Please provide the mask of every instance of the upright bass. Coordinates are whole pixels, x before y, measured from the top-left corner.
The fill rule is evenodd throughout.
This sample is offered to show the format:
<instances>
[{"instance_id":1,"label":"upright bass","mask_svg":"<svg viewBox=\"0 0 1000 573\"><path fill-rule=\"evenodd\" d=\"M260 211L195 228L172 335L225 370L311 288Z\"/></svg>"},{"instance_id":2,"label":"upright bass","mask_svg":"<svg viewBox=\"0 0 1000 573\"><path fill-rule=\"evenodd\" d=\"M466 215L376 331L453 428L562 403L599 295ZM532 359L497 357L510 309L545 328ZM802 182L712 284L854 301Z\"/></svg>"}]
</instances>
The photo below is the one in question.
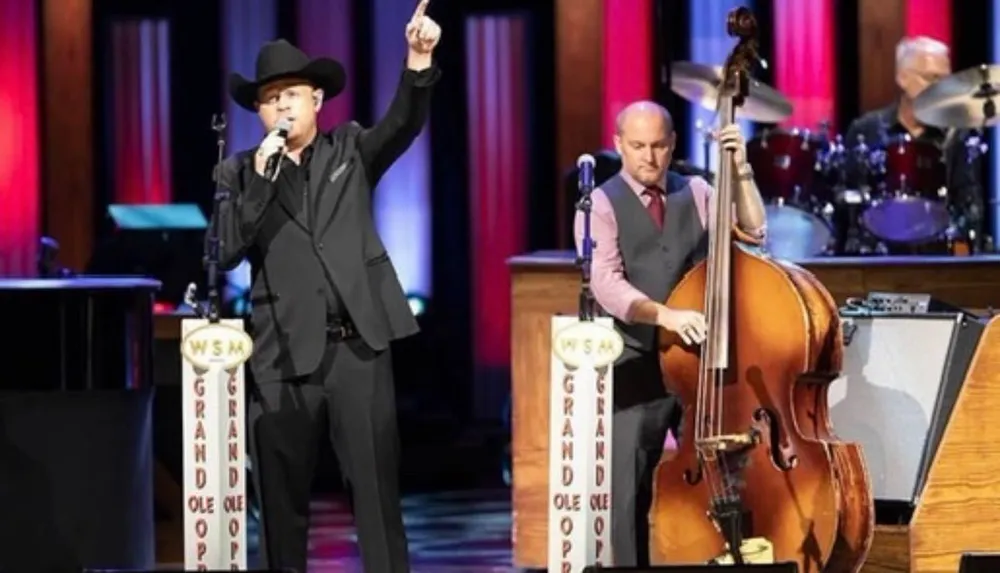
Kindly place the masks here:
<instances>
[{"instance_id":1,"label":"upright bass","mask_svg":"<svg viewBox=\"0 0 1000 573\"><path fill-rule=\"evenodd\" d=\"M705 314L708 336L700 348L686 345L676 335L660 330L660 359L666 387L678 395L685 408L677 455L661 462L656 472L650 520L651 561L658 564L797 562L802 573L859 571L870 547L874 528L874 511L870 484L859 444L841 442L833 432L828 409L827 388L840 372L843 340L836 304L827 290L806 269L757 253L733 238L733 154L720 148L719 171L713 202L707 258L686 274L665 303L670 308L697 310ZM749 69L756 60L756 18L747 8L738 8L728 14L728 34L739 39L725 63L718 105L720 128L730 125L748 92Z\"/></svg>"}]
</instances>

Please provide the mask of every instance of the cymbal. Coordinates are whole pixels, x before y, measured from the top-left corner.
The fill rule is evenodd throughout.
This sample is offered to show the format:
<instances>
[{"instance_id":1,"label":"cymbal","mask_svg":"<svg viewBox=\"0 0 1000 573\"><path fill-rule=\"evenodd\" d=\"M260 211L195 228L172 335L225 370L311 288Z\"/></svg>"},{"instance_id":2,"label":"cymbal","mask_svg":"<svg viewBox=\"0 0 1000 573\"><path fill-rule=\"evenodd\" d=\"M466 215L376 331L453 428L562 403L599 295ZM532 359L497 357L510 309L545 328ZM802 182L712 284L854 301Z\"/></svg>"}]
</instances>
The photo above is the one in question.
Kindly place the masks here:
<instances>
[{"instance_id":1,"label":"cymbal","mask_svg":"<svg viewBox=\"0 0 1000 573\"><path fill-rule=\"evenodd\" d=\"M925 89L914 101L914 110L916 118L924 124L941 128L984 128L1000 123L1000 116L996 112L996 104L1000 104L1000 66L984 64L955 73L940 80ZM983 106L992 100L994 104L992 118L988 116Z\"/></svg>"},{"instance_id":2,"label":"cymbal","mask_svg":"<svg viewBox=\"0 0 1000 573\"><path fill-rule=\"evenodd\" d=\"M711 111L716 111L720 85L722 81L722 66L710 66L683 61L672 63L671 72L671 90L685 99ZM749 93L743 105L736 110L736 118L762 123L778 123L791 116L793 109L791 102L775 89L752 78L749 82Z\"/></svg>"}]
</instances>

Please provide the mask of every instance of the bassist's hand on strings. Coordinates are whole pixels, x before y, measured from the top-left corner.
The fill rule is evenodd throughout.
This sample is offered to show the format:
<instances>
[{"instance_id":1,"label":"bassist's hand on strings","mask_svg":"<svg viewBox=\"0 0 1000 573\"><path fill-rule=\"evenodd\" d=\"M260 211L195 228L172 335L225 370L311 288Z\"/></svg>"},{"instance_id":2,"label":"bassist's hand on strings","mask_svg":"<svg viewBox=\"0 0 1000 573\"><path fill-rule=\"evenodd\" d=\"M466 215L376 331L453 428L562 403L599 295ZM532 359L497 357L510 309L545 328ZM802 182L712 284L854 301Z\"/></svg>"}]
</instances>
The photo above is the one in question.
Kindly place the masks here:
<instances>
[{"instance_id":1,"label":"bassist's hand on strings","mask_svg":"<svg viewBox=\"0 0 1000 573\"><path fill-rule=\"evenodd\" d=\"M680 336L687 345L695 345L700 344L705 340L707 328L704 316L700 313L695 311L671 309L664 306L657 310L657 325Z\"/></svg>"}]
</instances>

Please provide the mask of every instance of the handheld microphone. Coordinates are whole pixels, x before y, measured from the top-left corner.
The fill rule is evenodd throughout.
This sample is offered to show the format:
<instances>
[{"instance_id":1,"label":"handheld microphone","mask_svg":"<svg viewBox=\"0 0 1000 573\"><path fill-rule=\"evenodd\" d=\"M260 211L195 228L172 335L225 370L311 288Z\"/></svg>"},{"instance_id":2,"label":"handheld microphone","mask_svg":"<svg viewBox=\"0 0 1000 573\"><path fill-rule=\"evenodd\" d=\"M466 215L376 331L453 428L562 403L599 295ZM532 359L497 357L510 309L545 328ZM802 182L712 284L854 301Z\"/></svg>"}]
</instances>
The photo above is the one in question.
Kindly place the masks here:
<instances>
[{"instance_id":1,"label":"handheld microphone","mask_svg":"<svg viewBox=\"0 0 1000 573\"><path fill-rule=\"evenodd\" d=\"M593 156L589 154L583 154L578 158L577 163L579 174L578 183L578 187L581 194L587 195L594 190L594 178L595 160Z\"/></svg>"},{"instance_id":2,"label":"handheld microphone","mask_svg":"<svg viewBox=\"0 0 1000 573\"><path fill-rule=\"evenodd\" d=\"M287 118L281 118L276 124L275 128L279 136L283 139L287 137L292 125L291 120Z\"/></svg>"},{"instance_id":3,"label":"handheld microphone","mask_svg":"<svg viewBox=\"0 0 1000 573\"><path fill-rule=\"evenodd\" d=\"M273 181L283 155L283 152L277 152L268 158L265 168L264 178L269 181ZM277 135L282 139L286 139L291 128L291 121L286 118L282 118L277 123L275 129Z\"/></svg>"}]
</instances>

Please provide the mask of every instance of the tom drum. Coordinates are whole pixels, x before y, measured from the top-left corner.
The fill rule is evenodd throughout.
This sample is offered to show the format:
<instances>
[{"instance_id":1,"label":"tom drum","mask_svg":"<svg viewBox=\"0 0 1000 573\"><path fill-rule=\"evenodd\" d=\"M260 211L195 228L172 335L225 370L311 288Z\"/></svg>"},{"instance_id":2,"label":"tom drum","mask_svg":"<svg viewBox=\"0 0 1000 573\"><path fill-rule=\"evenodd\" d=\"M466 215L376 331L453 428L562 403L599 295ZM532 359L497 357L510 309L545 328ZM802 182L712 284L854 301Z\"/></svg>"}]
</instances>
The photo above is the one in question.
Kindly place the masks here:
<instances>
[{"instance_id":1,"label":"tom drum","mask_svg":"<svg viewBox=\"0 0 1000 573\"><path fill-rule=\"evenodd\" d=\"M748 160L755 171L755 179L767 209L768 238L765 247L776 258L796 260L821 255L827 250L833 238L832 229L823 212L828 209L827 189L819 175L819 154L825 144L823 139L812 135L806 130L769 131L750 141L747 146Z\"/></svg>"}]
</instances>

